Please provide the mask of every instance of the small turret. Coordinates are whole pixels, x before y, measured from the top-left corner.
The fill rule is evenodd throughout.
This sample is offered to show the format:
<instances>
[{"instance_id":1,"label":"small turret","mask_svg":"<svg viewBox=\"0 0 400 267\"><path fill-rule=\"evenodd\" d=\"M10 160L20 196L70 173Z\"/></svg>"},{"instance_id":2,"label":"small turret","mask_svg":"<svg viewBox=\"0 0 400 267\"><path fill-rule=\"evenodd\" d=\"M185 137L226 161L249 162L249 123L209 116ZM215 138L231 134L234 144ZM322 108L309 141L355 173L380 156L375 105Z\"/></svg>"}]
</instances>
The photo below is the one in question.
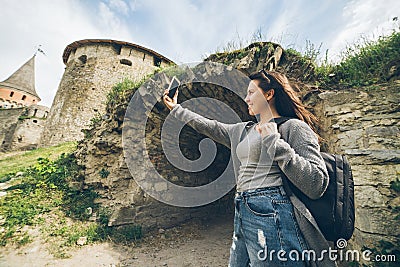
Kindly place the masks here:
<instances>
[{"instance_id":1,"label":"small turret","mask_svg":"<svg viewBox=\"0 0 400 267\"><path fill-rule=\"evenodd\" d=\"M41 100L36 92L35 87L35 67L34 65L35 55L31 58L8 78L2 82L0 82L0 108L12 108L25 106L29 106L33 104L37 104Z\"/></svg>"}]
</instances>

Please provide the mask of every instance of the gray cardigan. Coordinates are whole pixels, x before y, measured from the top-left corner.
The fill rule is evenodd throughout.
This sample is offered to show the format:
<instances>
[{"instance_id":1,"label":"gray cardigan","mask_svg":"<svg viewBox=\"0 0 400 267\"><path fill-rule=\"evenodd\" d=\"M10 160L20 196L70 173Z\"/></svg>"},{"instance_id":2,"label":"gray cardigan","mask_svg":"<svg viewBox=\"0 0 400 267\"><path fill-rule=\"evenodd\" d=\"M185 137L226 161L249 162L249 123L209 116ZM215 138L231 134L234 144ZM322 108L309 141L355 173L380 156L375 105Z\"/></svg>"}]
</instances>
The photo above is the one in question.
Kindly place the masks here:
<instances>
[{"instance_id":1,"label":"gray cardigan","mask_svg":"<svg viewBox=\"0 0 400 267\"><path fill-rule=\"evenodd\" d=\"M320 148L317 137L307 123L297 119L291 119L279 126L279 132L271 134L262 138L262 143L269 148L267 152L278 164L283 173L304 193L309 197L313 199L319 198L324 192L328 184L329 178L327 170L323 159L319 152ZM209 137L215 141L224 145L234 151L239 142L244 128L252 127L249 122L241 122L229 124L206 118L178 104L171 109L170 114L181 121L186 123L196 131ZM317 259L321 254L321 250L329 250L329 244L324 238L311 214L299 200L293 195L289 196L294 206L294 212L300 228L308 244L309 248L315 251ZM334 262L330 261L326 252L324 259L312 262L312 266L337 266ZM231 153L236 181L237 180L240 161L235 153Z\"/></svg>"}]
</instances>

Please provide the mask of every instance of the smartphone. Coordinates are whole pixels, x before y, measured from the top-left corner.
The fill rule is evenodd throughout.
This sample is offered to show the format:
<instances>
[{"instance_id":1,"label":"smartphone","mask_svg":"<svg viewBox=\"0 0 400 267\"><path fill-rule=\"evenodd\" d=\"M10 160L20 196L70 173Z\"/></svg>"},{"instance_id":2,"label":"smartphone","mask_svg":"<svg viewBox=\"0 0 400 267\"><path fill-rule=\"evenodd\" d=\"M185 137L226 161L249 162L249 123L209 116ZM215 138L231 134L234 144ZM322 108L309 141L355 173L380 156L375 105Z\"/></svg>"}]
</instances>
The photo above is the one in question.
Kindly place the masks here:
<instances>
[{"instance_id":1,"label":"smartphone","mask_svg":"<svg viewBox=\"0 0 400 267\"><path fill-rule=\"evenodd\" d=\"M180 85L180 81L175 77L177 76L173 76L173 77L169 85L168 90L168 96L172 99L174 96L176 92L176 91Z\"/></svg>"}]
</instances>

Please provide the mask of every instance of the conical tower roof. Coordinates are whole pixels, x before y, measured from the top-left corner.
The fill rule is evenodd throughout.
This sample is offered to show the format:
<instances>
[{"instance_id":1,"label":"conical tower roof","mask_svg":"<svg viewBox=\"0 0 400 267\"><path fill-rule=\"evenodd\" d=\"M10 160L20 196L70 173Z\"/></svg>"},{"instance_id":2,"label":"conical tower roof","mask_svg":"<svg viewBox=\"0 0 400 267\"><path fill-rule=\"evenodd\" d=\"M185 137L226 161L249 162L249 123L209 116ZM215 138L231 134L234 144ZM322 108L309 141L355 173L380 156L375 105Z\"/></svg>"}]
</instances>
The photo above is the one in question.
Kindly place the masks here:
<instances>
[{"instance_id":1,"label":"conical tower roof","mask_svg":"<svg viewBox=\"0 0 400 267\"><path fill-rule=\"evenodd\" d=\"M12 89L16 89L27 93L36 97L40 99L36 92L35 87L35 68L34 63L35 55L31 58L23 65L8 78L2 82L0 82L0 87L7 87Z\"/></svg>"}]
</instances>

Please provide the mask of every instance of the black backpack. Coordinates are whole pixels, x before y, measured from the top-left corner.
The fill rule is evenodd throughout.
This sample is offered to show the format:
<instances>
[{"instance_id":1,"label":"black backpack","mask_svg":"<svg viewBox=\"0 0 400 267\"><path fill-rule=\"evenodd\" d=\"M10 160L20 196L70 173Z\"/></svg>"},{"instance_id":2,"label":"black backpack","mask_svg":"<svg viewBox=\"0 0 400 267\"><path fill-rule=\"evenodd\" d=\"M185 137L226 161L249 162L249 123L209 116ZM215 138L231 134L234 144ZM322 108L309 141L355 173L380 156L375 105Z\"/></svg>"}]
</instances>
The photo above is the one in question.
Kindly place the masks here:
<instances>
[{"instance_id":1,"label":"black backpack","mask_svg":"<svg viewBox=\"0 0 400 267\"><path fill-rule=\"evenodd\" d=\"M311 212L326 240L335 242L339 239L349 240L354 232L355 215L354 194L354 183L351 168L346 156L333 154L324 152L320 153L325 162L329 176L329 183L327 188L323 195L318 199L314 200L309 198L304 194L281 172L283 177L283 183L288 195L294 194L307 208ZM290 117L273 118L278 127L287 120L293 119Z\"/></svg>"}]
</instances>

